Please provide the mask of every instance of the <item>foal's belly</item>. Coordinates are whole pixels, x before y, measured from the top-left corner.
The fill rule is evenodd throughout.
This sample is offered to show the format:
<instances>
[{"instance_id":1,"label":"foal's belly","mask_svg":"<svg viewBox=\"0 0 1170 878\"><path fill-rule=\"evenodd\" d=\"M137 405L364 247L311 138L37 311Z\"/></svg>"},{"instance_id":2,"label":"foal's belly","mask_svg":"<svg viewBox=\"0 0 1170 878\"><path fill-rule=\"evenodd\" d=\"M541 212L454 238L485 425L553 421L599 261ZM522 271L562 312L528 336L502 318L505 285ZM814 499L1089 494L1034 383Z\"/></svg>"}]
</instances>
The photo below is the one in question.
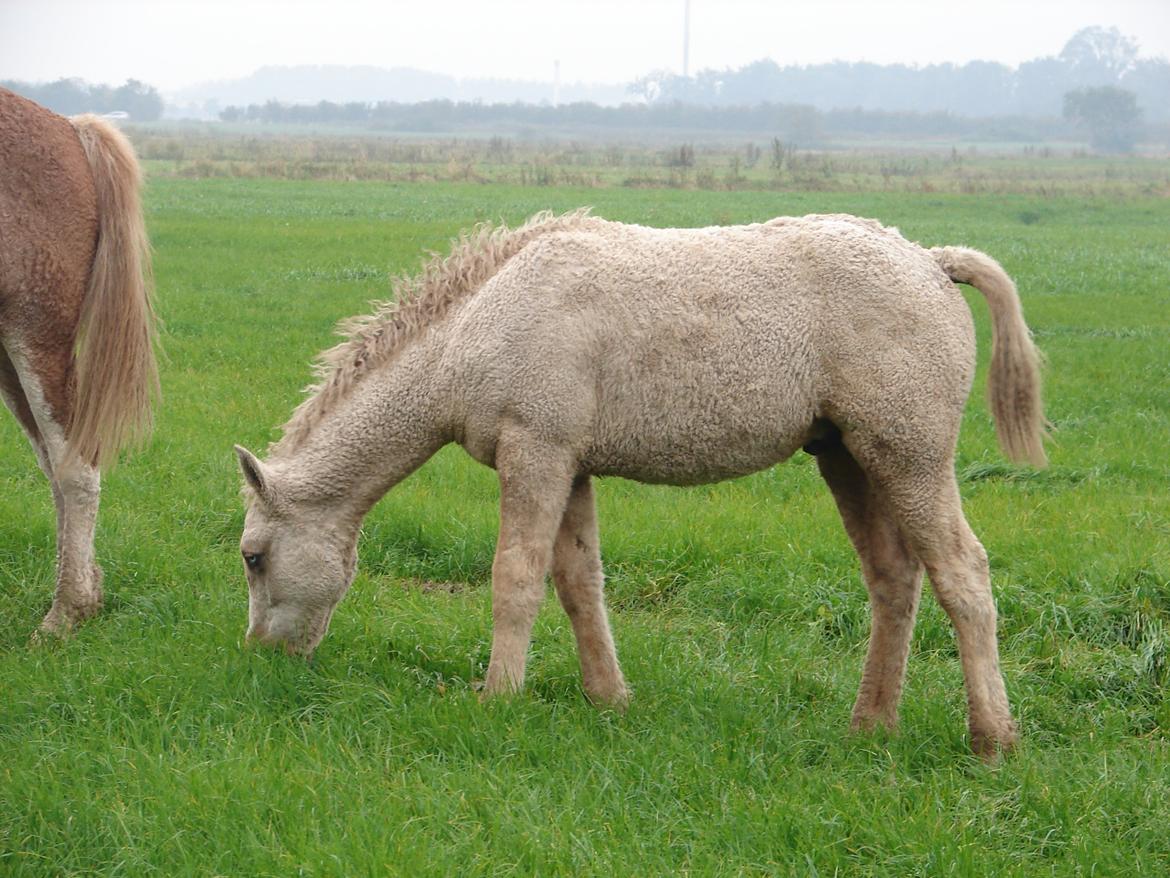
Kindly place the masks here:
<instances>
[{"instance_id":1,"label":"foal's belly","mask_svg":"<svg viewBox=\"0 0 1170 878\"><path fill-rule=\"evenodd\" d=\"M789 457L809 439L814 418L810 415L799 417L782 417L775 411L756 413L758 417L730 418L722 423L680 418L677 413L663 412L630 428L616 429L602 421L581 461L581 472L594 475L614 475L646 483L681 485L703 484L741 476L767 468Z\"/></svg>"}]
</instances>

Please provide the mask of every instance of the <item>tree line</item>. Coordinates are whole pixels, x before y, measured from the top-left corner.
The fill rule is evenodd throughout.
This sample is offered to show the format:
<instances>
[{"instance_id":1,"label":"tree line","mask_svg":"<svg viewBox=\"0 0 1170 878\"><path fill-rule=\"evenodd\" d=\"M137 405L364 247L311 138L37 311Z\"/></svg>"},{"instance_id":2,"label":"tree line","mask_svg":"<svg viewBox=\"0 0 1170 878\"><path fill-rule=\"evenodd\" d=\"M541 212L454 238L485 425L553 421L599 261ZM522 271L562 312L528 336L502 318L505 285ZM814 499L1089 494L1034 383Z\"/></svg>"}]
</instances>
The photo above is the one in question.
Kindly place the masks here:
<instances>
[{"instance_id":1,"label":"tree line","mask_svg":"<svg viewBox=\"0 0 1170 878\"><path fill-rule=\"evenodd\" d=\"M1106 87L1129 91L1149 122L1170 122L1170 63L1164 58L1140 58L1137 43L1114 28L1088 27L1076 32L1058 55L1032 59L1014 69L996 62L973 61L963 65L935 64L922 67L840 62L807 66L783 65L767 58L734 70L703 70L688 78L666 71L656 71L629 84L630 93L650 103L692 103L710 106L731 106L762 101L806 103L823 110L846 108L891 111L941 112L969 116L1062 116L1065 94L1081 90Z\"/></svg>"},{"instance_id":2,"label":"tree line","mask_svg":"<svg viewBox=\"0 0 1170 878\"><path fill-rule=\"evenodd\" d=\"M116 87L104 84L88 84L79 79L61 79L50 83L36 84L17 81L0 81L0 85L26 97L60 114L71 115L86 113L126 112L132 121L153 121L161 118L165 103L154 87L134 79L127 80L122 86Z\"/></svg>"},{"instance_id":3,"label":"tree line","mask_svg":"<svg viewBox=\"0 0 1170 878\"><path fill-rule=\"evenodd\" d=\"M678 102L605 106L589 103L561 104L487 104L441 100L413 103L379 102L292 104L275 101L223 109L218 116L227 123L345 126L399 133L498 132L508 129L554 132L625 134L650 130L688 133L764 133L800 148L816 147L838 138L889 136L1027 142L1079 139L1086 134L1095 149L1120 152L1131 150L1142 133L1141 114L1132 93L1106 86L1073 91L1064 96L1062 113L1055 116L962 116L940 111L925 113L854 109L821 111L809 105L762 103L734 106L708 106ZM1164 127L1155 135L1166 137Z\"/></svg>"},{"instance_id":4,"label":"tree line","mask_svg":"<svg viewBox=\"0 0 1170 878\"><path fill-rule=\"evenodd\" d=\"M822 136L823 115L810 106L763 103L752 106L714 108L682 104L628 104L609 106L583 102L554 105L525 103L492 104L435 100L414 103L380 102L372 104L352 102L342 104L324 101L313 104L292 104L274 101L240 107L227 107L218 116L225 122L253 122L287 124L349 124L390 131L429 133L466 129L502 127L626 129L663 128L667 129L780 131L797 141L813 142Z\"/></svg>"}]
</instances>

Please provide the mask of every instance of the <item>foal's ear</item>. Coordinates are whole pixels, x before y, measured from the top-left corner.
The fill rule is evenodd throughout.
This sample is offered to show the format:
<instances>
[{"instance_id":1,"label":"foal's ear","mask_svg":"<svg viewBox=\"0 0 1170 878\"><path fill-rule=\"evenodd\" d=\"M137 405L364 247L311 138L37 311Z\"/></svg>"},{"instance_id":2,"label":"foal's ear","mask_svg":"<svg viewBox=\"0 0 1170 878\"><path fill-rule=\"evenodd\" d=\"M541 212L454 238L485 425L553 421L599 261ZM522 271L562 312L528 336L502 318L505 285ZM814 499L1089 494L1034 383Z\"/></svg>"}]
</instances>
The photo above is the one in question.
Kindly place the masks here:
<instances>
[{"instance_id":1,"label":"foal's ear","mask_svg":"<svg viewBox=\"0 0 1170 878\"><path fill-rule=\"evenodd\" d=\"M245 479L248 484L259 497L270 500L271 494L270 482L265 474L265 467L257 457L245 448L235 444L234 448L239 460L240 466Z\"/></svg>"}]
</instances>

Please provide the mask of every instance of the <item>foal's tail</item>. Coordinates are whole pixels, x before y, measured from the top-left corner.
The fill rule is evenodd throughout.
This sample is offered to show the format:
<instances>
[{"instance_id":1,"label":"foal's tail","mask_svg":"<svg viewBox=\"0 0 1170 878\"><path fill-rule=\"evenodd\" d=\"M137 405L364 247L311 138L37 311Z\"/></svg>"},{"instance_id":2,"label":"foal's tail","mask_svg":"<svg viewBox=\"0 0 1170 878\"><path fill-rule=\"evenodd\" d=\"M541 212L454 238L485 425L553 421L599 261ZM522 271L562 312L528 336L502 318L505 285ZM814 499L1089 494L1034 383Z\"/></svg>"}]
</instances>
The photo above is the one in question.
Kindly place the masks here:
<instances>
[{"instance_id":1,"label":"foal's tail","mask_svg":"<svg viewBox=\"0 0 1170 878\"><path fill-rule=\"evenodd\" d=\"M100 467L112 462L122 447L143 441L152 428L152 404L160 390L154 350L156 327L152 304L152 284L149 247L140 202L141 174L132 145L115 127L95 115L82 115L71 119L91 167L97 197L98 239L79 327L76 357L76 395L67 438L80 457Z\"/></svg>"},{"instance_id":2,"label":"foal's tail","mask_svg":"<svg viewBox=\"0 0 1170 878\"><path fill-rule=\"evenodd\" d=\"M988 383L988 401L995 421L999 443L1009 458L1039 466L1047 465L1043 443L1046 425L1041 398L1040 358L1023 317L1015 284L999 264L989 256L976 250L959 247L939 247L930 251L939 265L952 281L972 285L986 298L991 313L993 344Z\"/></svg>"}]
</instances>

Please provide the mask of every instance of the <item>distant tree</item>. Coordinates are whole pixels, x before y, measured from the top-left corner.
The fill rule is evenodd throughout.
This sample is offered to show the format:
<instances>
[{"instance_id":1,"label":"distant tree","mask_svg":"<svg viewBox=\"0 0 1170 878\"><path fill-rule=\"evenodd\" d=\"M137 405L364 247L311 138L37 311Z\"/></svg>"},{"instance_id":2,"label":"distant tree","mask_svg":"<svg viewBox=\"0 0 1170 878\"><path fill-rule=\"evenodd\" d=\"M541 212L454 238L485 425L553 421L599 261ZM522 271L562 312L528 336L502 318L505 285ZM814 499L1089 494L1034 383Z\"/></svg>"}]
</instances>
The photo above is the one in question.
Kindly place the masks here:
<instances>
[{"instance_id":1,"label":"distant tree","mask_svg":"<svg viewBox=\"0 0 1170 878\"><path fill-rule=\"evenodd\" d=\"M20 82L5 82L5 86L30 99L37 102L58 113L65 115L72 115L92 110L89 101L89 88L81 79L62 79L48 83L36 84Z\"/></svg>"},{"instance_id":2,"label":"distant tree","mask_svg":"<svg viewBox=\"0 0 1170 878\"><path fill-rule=\"evenodd\" d=\"M657 99L660 89L660 77L666 71L656 71L626 83L626 93L650 103Z\"/></svg>"},{"instance_id":3,"label":"distant tree","mask_svg":"<svg viewBox=\"0 0 1170 878\"><path fill-rule=\"evenodd\" d=\"M1064 117L1087 127L1090 133L1090 142L1094 149L1112 152L1130 152L1135 145L1141 124L1141 113L1133 92L1110 86L1083 88L1067 93L1064 97Z\"/></svg>"},{"instance_id":4,"label":"distant tree","mask_svg":"<svg viewBox=\"0 0 1170 878\"><path fill-rule=\"evenodd\" d=\"M710 84L704 91L711 93L724 104L739 105L778 100L779 89L782 85L783 71L772 59L762 59L750 63L736 71L726 71L719 73L703 71L696 78Z\"/></svg>"},{"instance_id":5,"label":"distant tree","mask_svg":"<svg viewBox=\"0 0 1170 878\"><path fill-rule=\"evenodd\" d=\"M363 102L347 102L344 106L339 108L339 114L344 121L348 123L352 123L363 122L367 120L369 115L369 108L367 104Z\"/></svg>"},{"instance_id":6,"label":"distant tree","mask_svg":"<svg viewBox=\"0 0 1170 878\"><path fill-rule=\"evenodd\" d=\"M945 80L937 82L937 86L951 86L929 103L929 95L922 95L924 100L907 109L943 109L950 108L965 115L987 116L1005 112L1011 105L1013 90L1013 70L1000 63L976 60L954 69ZM947 98L945 104L937 103L940 98Z\"/></svg>"},{"instance_id":7,"label":"distant tree","mask_svg":"<svg viewBox=\"0 0 1170 878\"><path fill-rule=\"evenodd\" d=\"M275 100L271 99L266 101L259 111L259 118L266 123L277 123L285 120L286 113L285 106Z\"/></svg>"},{"instance_id":8,"label":"distant tree","mask_svg":"<svg viewBox=\"0 0 1170 878\"><path fill-rule=\"evenodd\" d=\"M1108 28L1095 26L1082 29L1072 36L1061 51L1060 59L1066 66L1075 84L1097 86L1115 84L1136 65L1138 57L1138 44L1134 39L1124 36L1116 27Z\"/></svg>"},{"instance_id":9,"label":"distant tree","mask_svg":"<svg viewBox=\"0 0 1170 878\"><path fill-rule=\"evenodd\" d=\"M155 121L162 116L164 105L161 97L156 89L137 80L130 79L122 86L114 90L107 99L109 103L108 110L121 110L127 112L133 121Z\"/></svg>"},{"instance_id":10,"label":"distant tree","mask_svg":"<svg viewBox=\"0 0 1170 878\"><path fill-rule=\"evenodd\" d=\"M1058 116L1061 112L1063 95L1071 89L1067 65L1058 58L1049 56L1031 60L1021 64L1016 72L1016 109L1025 115L1042 116Z\"/></svg>"},{"instance_id":11,"label":"distant tree","mask_svg":"<svg viewBox=\"0 0 1170 878\"><path fill-rule=\"evenodd\" d=\"M1127 73L1122 81L1123 86L1137 95L1138 102L1146 119L1152 122L1163 122L1170 121L1170 61L1164 58L1148 58L1139 60L1133 68Z\"/></svg>"},{"instance_id":12,"label":"distant tree","mask_svg":"<svg viewBox=\"0 0 1170 878\"><path fill-rule=\"evenodd\" d=\"M627 87L627 92L641 98L648 103L665 102L677 100L677 94L680 89L680 81L684 78L664 69L658 69L630 83Z\"/></svg>"}]
</instances>

